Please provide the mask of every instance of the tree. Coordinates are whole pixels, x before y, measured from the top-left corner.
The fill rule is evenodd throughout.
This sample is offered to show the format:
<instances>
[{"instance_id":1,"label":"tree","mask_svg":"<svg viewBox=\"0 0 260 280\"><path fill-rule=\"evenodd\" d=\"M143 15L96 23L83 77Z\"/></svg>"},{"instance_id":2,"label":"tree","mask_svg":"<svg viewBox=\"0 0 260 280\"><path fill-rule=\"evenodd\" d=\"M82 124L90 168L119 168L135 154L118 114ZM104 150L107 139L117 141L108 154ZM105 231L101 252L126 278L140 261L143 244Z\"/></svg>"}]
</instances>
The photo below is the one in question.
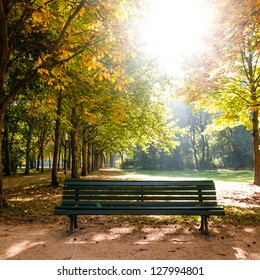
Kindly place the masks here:
<instances>
[{"instance_id":1,"label":"tree","mask_svg":"<svg viewBox=\"0 0 260 280\"><path fill-rule=\"evenodd\" d=\"M218 112L219 116L215 121L215 128L222 129L226 127L234 127L242 124L252 131L254 152L254 166L255 170L254 183L260 186L260 166L259 137L260 75L259 61L260 55L259 49L260 23L259 17L260 3L258 0L254 1L245 0L238 3L233 0L214 1L207 1L212 5L215 15L210 35L207 39L205 46L201 53L196 55L194 59L190 59L187 68L186 82L181 91L189 102L195 102L198 108L204 107L210 112Z\"/></svg>"}]
</instances>

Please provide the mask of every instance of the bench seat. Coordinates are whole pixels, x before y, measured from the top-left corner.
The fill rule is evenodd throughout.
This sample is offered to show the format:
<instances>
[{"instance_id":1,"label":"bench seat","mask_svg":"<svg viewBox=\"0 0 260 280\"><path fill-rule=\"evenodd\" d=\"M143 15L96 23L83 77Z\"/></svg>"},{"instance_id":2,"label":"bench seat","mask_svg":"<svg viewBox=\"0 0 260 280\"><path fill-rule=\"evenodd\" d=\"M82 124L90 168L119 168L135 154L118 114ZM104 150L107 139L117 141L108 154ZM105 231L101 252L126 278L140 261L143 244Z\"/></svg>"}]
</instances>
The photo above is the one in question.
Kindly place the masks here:
<instances>
[{"instance_id":1,"label":"bench seat","mask_svg":"<svg viewBox=\"0 0 260 280\"><path fill-rule=\"evenodd\" d=\"M80 215L186 215L201 216L201 225L200 230L208 236L208 217L214 215L225 215L223 207L217 204L214 182L210 180L202 181L120 181L104 180L100 181L86 180L65 180L63 190L61 205L55 207L54 212L55 215L66 215L70 217L70 226L69 233L72 233L77 226L77 216Z\"/></svg>"}]
</instances>

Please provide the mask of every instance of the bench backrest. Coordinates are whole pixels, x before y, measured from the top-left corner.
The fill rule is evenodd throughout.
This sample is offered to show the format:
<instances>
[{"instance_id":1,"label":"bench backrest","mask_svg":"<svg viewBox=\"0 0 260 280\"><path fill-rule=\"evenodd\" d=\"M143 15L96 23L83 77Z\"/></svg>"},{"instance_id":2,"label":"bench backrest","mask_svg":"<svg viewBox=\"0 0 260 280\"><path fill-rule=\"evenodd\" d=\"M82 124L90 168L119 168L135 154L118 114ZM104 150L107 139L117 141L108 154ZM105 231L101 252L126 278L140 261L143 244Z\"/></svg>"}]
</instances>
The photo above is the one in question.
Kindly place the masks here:
<instances>
[{"instance_id":1,"label":"bench backrest","mask_svg":"<svg viewBox=\"0 0 260 280\"><path fill-rule=\"evenodd\" d=\"M216 198L216 193L214 183L212 180L199 181L120 181L104 180L100 181L90 180L65 180L64 185L62 199L62 205L80 205L89 204L98 205L99 202L103 205L107 203L111 203L127 205L131 205L131 203L144 204L148 205L151 204L155 205L158 204L170 205L174 204L194 206L212 206L217 205Z\"/></svg>"}]
</instances>

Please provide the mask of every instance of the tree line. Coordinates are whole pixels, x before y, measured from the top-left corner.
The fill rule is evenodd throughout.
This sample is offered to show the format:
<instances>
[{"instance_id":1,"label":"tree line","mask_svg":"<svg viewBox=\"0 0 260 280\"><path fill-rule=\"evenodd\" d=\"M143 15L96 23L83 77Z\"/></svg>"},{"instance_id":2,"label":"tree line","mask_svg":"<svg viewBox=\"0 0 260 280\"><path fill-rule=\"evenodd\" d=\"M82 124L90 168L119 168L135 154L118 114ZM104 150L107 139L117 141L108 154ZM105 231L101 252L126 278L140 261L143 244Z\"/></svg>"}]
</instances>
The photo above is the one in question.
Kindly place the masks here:
<instances>
[{"instance_id":1,"label":"tree line","mask_svg":"<svg viewBox=\"0 0 260 280\"><path fill-rule=\"evenodd\" d=\"M253 169L253 156L252 137L251 132L241 125L233 128L227 128L220 131L213 131L208 129L213 122L215 117L202 109L197 112L193 112L193 106L190 106L181 101L169 105L173 114L174 119L182 131L176 135L179 143L176 148L167 152L161 150L151 144L145 152L141 147L136 147L130 155L122 165L123 168L129 169L133 168L147 170L201 170L224 169Z\"/></svg>"}]
</instances>

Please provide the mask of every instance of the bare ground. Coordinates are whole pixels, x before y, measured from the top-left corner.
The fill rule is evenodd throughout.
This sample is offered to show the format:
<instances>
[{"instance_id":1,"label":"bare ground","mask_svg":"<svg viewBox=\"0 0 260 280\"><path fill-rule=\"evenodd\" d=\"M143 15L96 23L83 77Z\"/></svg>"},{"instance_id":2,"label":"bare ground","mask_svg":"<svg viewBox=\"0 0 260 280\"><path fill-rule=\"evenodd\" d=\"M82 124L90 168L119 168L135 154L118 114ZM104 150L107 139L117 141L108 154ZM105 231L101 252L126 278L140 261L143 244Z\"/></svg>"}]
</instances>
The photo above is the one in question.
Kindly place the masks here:
<instances>
[{"instance_id":1,"label":"bare ground","mask_svg":"<svg viewBox=\"0 0 260 280\"><path fill-rule=\"evenodd\" d=\"M224 223L220 220L209 223L210 237L206 237L198 231L199 225L198 221L185 222L181 223L167 222L167 218L155 217L142 218L138 217L94 217L81 217L79 227L75 233L69 236L66 232L69 223L66 218L60 217L43 223L34 221L30 223L0 222L0 259L38 260L53 259L68 260L72 259L93 260L104 260L109 259L132 260L180 259L201 260L232 260L236 259L247 260L260 260L260 224L251 225ZM216 182L218 197L221 204L226 205L235 205L248 208L260 206L260 188L249 183L226 183ZM126 179L125 175L118 175L118 179ZM13 186L17 181L13 180L10 184ZM42 179L45 183L47 177Z\"/></svg>"}]
</instances>

